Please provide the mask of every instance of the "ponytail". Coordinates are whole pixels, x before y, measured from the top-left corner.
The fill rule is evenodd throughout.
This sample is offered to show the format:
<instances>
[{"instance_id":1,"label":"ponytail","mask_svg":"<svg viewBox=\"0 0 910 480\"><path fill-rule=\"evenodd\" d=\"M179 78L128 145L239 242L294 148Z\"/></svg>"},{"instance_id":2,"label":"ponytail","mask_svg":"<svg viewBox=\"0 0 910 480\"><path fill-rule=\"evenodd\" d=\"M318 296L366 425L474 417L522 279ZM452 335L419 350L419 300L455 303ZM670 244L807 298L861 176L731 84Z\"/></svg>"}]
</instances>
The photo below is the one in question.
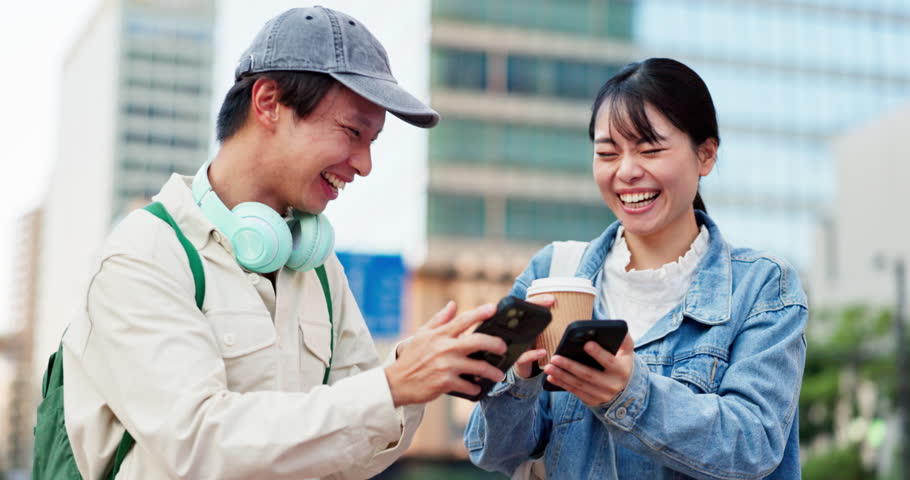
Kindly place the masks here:
<instances>
[{"instance_id":1,"label":"ponytail","mask_svg":"<svg viewBox=\"0 0 910 480\"><path fill-rule=\"evenodd\" d=\"M704 202L701 197L700 192L696 192L696 195L694 199L693 204L694 209L699 210L701 210L707 213L707 210L705 205Z\"/></svg>"}]
</instances>

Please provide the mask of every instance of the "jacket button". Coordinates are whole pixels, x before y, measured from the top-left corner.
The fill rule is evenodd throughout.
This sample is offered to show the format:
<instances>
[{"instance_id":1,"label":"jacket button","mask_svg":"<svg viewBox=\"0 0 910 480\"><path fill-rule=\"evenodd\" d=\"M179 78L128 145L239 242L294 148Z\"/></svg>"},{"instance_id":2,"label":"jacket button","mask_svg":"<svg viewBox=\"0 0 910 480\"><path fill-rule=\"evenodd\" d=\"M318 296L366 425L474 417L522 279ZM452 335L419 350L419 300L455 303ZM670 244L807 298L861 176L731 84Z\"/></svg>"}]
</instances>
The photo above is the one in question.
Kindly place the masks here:
<instances>
[{"instance_id":1,"label":"jacket button","mask_svg":"<svg viewBox=\"0 0 910 480\"><path fill-rule=\"evenodd\" d=\"M621 420L626 416L627 412L626 408L624 407L618 407L615 412L615 417L620 420Z\"/></svg>"},{"instance_id":2,"label":"jacket button","mask_svg":"<svg viewBox=\"0 0 910 480\"><path fill-rule=\"evenodd\" d=\"M225 345L229 347L234 345L235 339L234 335L230 333L224 335L224 341Z\"/></svg>"},{"instance_id":3,"label":"jacket button","mask_svg":"<svg viewBox=\"0 0 910 480\"><path fill-rule=\"evenodd\" d=\"M261 276L255 273L251 273L247 275L250 281L253 285L258 285Z\"/></svg>"}]
</instances>

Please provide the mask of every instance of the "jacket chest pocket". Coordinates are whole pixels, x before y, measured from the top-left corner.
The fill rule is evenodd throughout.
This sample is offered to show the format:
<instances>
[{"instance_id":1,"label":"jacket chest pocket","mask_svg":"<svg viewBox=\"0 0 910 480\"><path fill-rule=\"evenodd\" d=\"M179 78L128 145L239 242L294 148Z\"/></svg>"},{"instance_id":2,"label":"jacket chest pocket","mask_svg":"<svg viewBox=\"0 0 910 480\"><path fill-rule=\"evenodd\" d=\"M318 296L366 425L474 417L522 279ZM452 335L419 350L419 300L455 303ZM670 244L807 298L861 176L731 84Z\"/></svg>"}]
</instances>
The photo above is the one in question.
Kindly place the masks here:
<instances>
[{"instance_id":1,"label":"jacket chest pocket","mask_svg":"<svg viewBox=\"0 0 910 480\"><path fill-rule=\"evenodd\" d=\"M696 393L716 393L728 365L726 353L709 350L697 350L689 355L677 359L672 366L670 374L671 378L685 384Z\"/></svg>"},{"instance_id":2,"label":"jacket chest pocket","mask_svg":"<svg viewBox=\"0 0 910 480\"><path fill-rule=\"evenodd\" d=\"M303 375L304 385L310 387L322 384L326 368L330 366L332 334L332 330L327 318L309 319L301 316L298 323L300 328L303 347L300 359L300 369Z\"/></svg>"},{"instance_id":3,"label":"jacket chest pocket","mask_svg":"<svg viewBox=\"0 0 910 480\"><path fill-rule=\"evenodd\" d=\"M206 315L212 326L224 363L228 389L235 392L245 392L267 390L273 390L276 384L278 364L278 352L275 329L270 316L258 311L211 311Z\"/></svg>"}]
</instances>

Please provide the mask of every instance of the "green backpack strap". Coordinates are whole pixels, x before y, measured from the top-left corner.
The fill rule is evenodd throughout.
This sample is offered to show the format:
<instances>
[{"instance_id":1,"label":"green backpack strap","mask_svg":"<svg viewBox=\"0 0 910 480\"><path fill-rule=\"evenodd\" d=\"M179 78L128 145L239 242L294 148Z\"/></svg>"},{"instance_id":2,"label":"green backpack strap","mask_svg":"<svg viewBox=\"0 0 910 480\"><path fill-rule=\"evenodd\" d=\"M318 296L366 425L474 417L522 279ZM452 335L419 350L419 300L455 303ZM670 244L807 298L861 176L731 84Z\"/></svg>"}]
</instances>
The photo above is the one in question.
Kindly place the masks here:
<instances>
[{"instance_id":1,"label":"green backpack strap","mask_svg":"<svg viewBox=\"0 0 910 480\"><path fill-rule=\"evenodd\" d=\"M329 363L325 370L323 381L323 384L328 384L334 352L334 334L333 311L333 307L330 289L326 271L324 265L319 265L315 270L320 281L323 291L327 307L330 326L330 352Z\"/></svg>"},{"instance_id":2,"label":"green backpack strap","mask_svg":"<svg viewBox=\"0 0 910 480\"><path fill-rule=\"evenodd\" d=\"M200 257L196 249L183 233L163 205L159 202L154 202L143 208L148 211L171 226L175 232L186 253L194 279L195 287L195 298L197 307L201 310L205 296L205 275Z\"/></svg>"},{"instance_id":3,"label":"green backpack strap","mask_svg":"<svg viewBox=\"0 0 910 480\"><path fill-rule=\"evenodd\" d=\"M200 257L197 251L183 233L171 216L160 202L155 202L143 208L171 226L175 232L186 253L194 279L195 289L195 299L197 307L201 310L203 305L205 294L205 280L204 271ZM134 445L135 441L129 432L125 432L115 454L109 480L114 480L123 461Z\"/></svg>"}]
</instances>

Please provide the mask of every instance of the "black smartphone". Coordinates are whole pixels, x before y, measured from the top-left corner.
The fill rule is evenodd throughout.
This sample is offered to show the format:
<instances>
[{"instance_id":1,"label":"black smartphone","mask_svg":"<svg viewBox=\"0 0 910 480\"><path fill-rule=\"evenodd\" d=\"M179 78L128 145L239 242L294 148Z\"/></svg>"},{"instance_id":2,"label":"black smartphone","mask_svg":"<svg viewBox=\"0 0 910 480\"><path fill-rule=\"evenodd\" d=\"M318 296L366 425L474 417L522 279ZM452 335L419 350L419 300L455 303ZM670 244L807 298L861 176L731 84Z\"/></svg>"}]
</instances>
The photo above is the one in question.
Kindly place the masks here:
<instances>
[{"instance_id":1,"label":"black smartphone","mask_svg":"<svg viewBox=\"0 0 910 480\"><path fill-rule=\"evenodd\" d=\"M470 354L469 358L484 360L505 372L513 365L520 355L529 349L534 343L536 338L547 326L551 320L549 309L508 295L498 303L495 314L479 325L474 333L482 333L502 338L509 348L504 356L484 351L480 351ZM474 396L456 392L449 392L450 395L475 401L485 396L496 383L486 378L469 374L461 374L462 378L481 386L480 392Z\"/></svg>"},{"instance_id":2,"label":"black smartphone","mask_svg":"<svg viewBox=\"0 0 910 480\"><path fill-rule=\"evenodd\" d=\"M573 360L582 364L598 370L603 370L602 366L592 357L585 352L583 348L588 341L594 341L610 353L615 354L624 340L628 330L626 322L622 320L585 320L572 322L566 329L554 355L559 355ZM548 391L563 391L564 389L545 380L544 389Z\"/></svg>"}]
</instances>

